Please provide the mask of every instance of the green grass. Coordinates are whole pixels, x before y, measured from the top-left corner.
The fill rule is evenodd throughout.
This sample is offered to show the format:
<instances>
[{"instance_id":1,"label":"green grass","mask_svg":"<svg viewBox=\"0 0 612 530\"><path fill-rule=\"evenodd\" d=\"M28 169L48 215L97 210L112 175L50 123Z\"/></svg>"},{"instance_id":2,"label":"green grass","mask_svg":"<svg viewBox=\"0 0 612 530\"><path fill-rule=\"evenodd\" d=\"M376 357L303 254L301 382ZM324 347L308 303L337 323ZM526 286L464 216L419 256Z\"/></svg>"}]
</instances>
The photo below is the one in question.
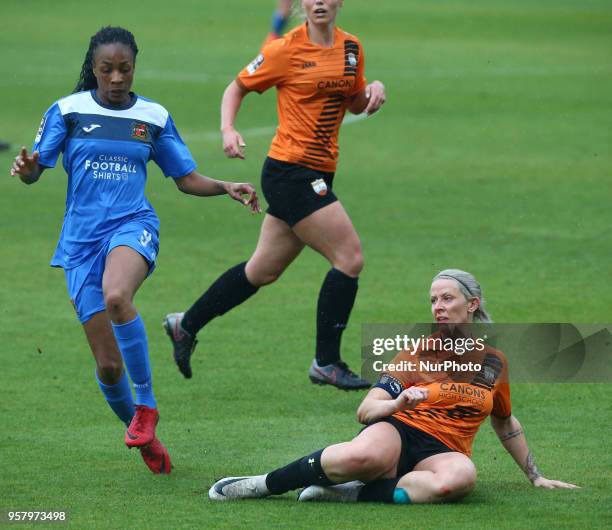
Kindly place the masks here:
<instances>
[{"instance_id":1,"label":"green grass","mask_svg":"<svg viewBox=\"0 0 612 530\"><path fill-rule=\"evenodd\" d=\"M159 324L164 313L186 307L226 268L250 256L261 222L224 198L203 200L184 196L151 164L148 194L161 219L161 251L157 269L138 294L137 304L148 326L156 389L162 415L159 433L172 452L175 468L170 478L150 475L135 452L122 447L122 428L106 408L93 377L94 364L67 297L61 271L47 267L62 221L66 178L61 168L47 172L37 186L26 187L8 176L0 180L1 235L0 306L3 333L0 412L3 473L0 482L0 509L67 509L73 528L349 528L400 527L603 528L611 526L610 385L514 385L513 406L545 475L581 484L579 491L533 490L485 424L475 444L474 460L480 473L476 492L459 504L444 506L298 505L291 496L256 502L212 504L205 491L221 475L261 473L327 444L351 438L358 430L353 414L362 396L310 386L305 375L313 351L316 296L327 266L320 256L306 250L280 281L206 329L194 360L194 380L183 381L170 361L168 344ZM436 271L450 266L469 269L482 281L493 317L500 322L612 322L611 237L612 102L612 4L602 0L465 0L428 2L347 0L338 24L361 37L366 51L368 77L385 82L389 101L379 116L343 128L336 189L361 234L366 260L359 295L344 341L344 355L351 364L359 364L360 323L428 320L427 287ZM0 27L0 55L2 59L0 139L30 146L43 111L74 87L90 35L105 23L121 24L135 32L140 48L135 90L166 105L206 175L256 183L271 135L246 135L248 161L227 161L220 150L218 105L223 88L256 53L266 31L272 4L269 0L193 1L94 4L77 1L3 0ZM244 131L275 124L274 94L248 96L237 125ZM13 153L0 153L0 166L8 169Z\"/></svg>"}]
</instances>

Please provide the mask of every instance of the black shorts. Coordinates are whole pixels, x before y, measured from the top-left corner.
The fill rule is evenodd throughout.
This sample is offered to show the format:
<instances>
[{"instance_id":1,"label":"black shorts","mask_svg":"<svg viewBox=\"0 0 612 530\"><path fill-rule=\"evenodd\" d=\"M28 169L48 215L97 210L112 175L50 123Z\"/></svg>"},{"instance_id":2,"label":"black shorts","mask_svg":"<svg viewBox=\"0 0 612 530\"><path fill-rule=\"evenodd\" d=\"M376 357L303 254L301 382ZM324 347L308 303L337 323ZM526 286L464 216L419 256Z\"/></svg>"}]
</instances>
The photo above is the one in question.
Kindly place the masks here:
<instances>
[{"instance_id":1,"label":"black shorts","mask_svg":"<svg viewBox=\"0 0 612 530\"><path fill-rule=\"evenodd\" d=\"M267 157L263 165L261 181L263 194L268 204L267 213L284 221L291 227L314 212L338 200L332 190L334 173L318 171L301 165L282 161Z\"/></svg>"},{"instance_id":2,"label":"black shorts","mask_svg":"<svg viewBox=\"0 0 612 530\"><path fill-rule=\"evenodd\" d=\"M378 420L372 424L384 422L388 423L394 426L400 435L402 444L400 458L398 463L397 476L400 477L412 471L419 462L433 455L455 451L434 437L391 416Z\"/></svg>"}]
</instances>

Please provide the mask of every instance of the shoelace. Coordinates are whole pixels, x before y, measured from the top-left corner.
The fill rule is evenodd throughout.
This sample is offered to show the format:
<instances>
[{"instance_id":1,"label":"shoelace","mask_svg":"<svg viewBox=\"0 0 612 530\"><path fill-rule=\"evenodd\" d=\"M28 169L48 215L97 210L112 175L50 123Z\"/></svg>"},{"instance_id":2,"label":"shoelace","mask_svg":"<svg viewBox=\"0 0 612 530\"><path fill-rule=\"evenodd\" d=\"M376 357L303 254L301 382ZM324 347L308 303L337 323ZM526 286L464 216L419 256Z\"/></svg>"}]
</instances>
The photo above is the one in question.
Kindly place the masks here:
<instances>
[{"instance_id":1,"label":"shoelace","mask_svg":"<svg viewBox=\"0 0 612 530\"><path fill-rule=\"evenodd\" d=\"M356 373L351 370L345 362L341 361L338 362L334 364L337 366L351 377L353 378L357 378L358 376Z\"/></svg>"},{"instance_id":2,"label":"shoelace","mask_svg":"<svg viewBox=\"0 0 612 530\"><path fill-rule=\"evenodd\" d=\"M139 406L136 406L135 423L134 427L137 432L143 432L143 425L145 422L145 418L148 414L148 410Z\"/></svg>"}]
</instances>

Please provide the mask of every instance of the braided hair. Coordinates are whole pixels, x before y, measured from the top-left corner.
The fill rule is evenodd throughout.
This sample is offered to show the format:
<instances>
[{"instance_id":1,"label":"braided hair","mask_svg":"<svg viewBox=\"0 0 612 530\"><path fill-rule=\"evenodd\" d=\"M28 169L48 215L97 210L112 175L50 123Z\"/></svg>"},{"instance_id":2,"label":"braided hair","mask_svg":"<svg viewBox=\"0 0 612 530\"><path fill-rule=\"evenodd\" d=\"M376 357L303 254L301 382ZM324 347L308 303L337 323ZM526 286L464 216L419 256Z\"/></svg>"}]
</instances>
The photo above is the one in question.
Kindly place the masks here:
<instances>
[{"instance_id":1,"label":"braided hair","mask_svg":"<svg viewBox=\"0 0 612 530\"><path fill-rule=\"evenodd\" d=\"M100 29L96 34L91 37L89 47L87 51L78 82L72 93L89 90L98 88L97 81L93 71L93 64L94 54L99 45L115 43L120 43L125 45L132 50L135 63L138 50L133 34L129 31L120 27L115 27L107 26Z\"/></svg>"},{"instance_id":2,"label":"braided hair","mask_svg":"<svg viewBox=\"0 0 612 530\"><path fill-rule=\"evenodd\" d=\"M451 279L456 281L461 292L467 300L477 298L480 303L474 314L473 318L475 322L482 322L487 323L492 322L491 317L485 307L485 301L483 297L481 286L473 275L465 271L457 269L447 269L440 272L433 278L432 283L439 279Z\"/></svg>"}]
</instances>

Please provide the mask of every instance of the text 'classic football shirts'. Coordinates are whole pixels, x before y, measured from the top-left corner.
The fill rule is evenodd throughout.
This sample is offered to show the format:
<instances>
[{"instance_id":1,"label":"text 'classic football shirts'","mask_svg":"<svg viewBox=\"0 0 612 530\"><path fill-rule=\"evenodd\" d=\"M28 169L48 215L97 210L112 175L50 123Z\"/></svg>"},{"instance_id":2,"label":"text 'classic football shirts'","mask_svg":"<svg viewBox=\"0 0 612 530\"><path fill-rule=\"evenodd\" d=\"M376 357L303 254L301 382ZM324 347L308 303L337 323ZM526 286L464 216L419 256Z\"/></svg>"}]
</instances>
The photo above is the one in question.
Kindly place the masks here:
<instances>
[{"instance_id":1,"label":"text 'classic football shirts'","mask_svg":"<svg viewBox=\"0 0 612 530\"><path fill-rule=\"evenodd\" d=\"M262 92L275 85L277 89L277 108L279 124L268 155L273 158L287 162L296 163L325 172L335 172L338 155L338 135L340 126L351 97L365 88L363 48L357 38L339 29L335 29L333 47L327 48L310 43L306 25L302 24L282 37L266 45L256 59L240 72L236 81L249 91Z\"/></svg>"},{"instance_id":2,"label":"text 'classic football shirts'","mask_svg":"<svg viewBox=\"0 0 612 530\"><path fill-rule=\"evenodd\" d=\"M146 165L149 160L155 161L166 176L177 178L190 174L196 167L192 156L180 137L168 112L160 104L134 94L130 103L123 108L106 107L95 96L95 90L70 95L54 103L45 114L36 137L33 150L40 153L39 164L44 167L54 167L61 151L63 154L63 165L68 175L66 206L63 225L59 240L51 265L69 269L79 265L89 254L125 222L137 219L159 232L159 221L151 205L144 195L147 174Z\"/></svg>"},{"instance_id":3,"label":"text 'classic football shirts'","mask_svg":"<svg viewBox=\"0 0 612 530\"><path fill-rule=\"evenodd\" d=\"M414 409L397 412L393 416L401 421L433 436L451 448L470 456L474 439L482 422L491 414L497 417L506 418L511 415L511 408L507 361L503 353L485 345L484 349L470 352L460 356L451 351L419 348L415 351L407 350L399 353L390 364L394 369L385 371L376 386L383 388L395 398L404 390L411 386L424 387L429 390L430 396L428 400L417 405ZM471 362L482 367L476 372L463 373L447 371L433 372L422 368L419 372L418 366L440 365L446 361L465 363ZM414 367L415 371L406 368Z\"/></svg>"}]
</instances>

